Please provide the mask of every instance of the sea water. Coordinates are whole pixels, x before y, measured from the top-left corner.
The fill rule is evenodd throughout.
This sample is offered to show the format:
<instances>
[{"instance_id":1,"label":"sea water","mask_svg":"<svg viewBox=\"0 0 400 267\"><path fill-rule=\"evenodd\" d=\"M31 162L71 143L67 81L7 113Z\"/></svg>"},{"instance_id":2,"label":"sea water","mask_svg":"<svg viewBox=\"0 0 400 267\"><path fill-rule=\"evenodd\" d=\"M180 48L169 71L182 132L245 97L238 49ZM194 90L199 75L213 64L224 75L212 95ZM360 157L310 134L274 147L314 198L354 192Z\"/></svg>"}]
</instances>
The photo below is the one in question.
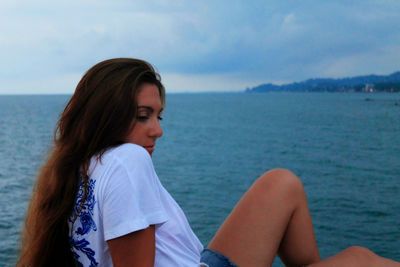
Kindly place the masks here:
<instances>
[{"instance_id":1,"label":"sea water","mask_svg":"<svg viewBox=\"0 0 400 267\"><path fill-rule=\"evenodd\" d=\"M287 168L297 174L303 182L308 198L317 241L322 257L327 257L352 245L365 246L382 256L400 261L400 115L400 94L292 93L277 93L255 94L233 93L211 94L167 94L167 103L162 122L164 134L158 142L152 158L161 181L184 210L193 229L204 245L208 243L240 197L263 172L273 168ZM15 264L19 240L19 235L36 175L45 158L53 137L53 131L58 118L70 96L0 96L0 266L11 266ZM273 266L283 266L278 259Z\"/></svg>"}]
</instances>

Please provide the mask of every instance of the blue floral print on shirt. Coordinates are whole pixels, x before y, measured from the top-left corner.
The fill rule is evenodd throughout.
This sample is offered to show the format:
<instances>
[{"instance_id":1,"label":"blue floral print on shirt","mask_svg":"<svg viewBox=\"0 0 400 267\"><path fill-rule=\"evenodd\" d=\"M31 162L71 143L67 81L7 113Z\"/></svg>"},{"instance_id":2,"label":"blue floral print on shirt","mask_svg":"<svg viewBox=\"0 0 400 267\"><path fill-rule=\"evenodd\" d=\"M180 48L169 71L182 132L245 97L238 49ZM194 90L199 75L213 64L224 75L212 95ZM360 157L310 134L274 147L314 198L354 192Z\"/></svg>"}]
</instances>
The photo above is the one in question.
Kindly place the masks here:
<instances>
[{"instance_id":1,"label":"blue floral print on shirt","mask_svg":"<svg viewBox=\"0 0 400 267\"><path fill-rule=\"evenodd\" d=\"M93 192L94 191L95 181L86 176L86 178L88 181L88 190L86 199L79 212L80 206L83 200L84 190L82 175L80 173L80 181L78 193L76 203L73 212L72 216L70 218L70 222L73 223L73 220L79 211L78 217L76 219L75 224L80 224L80 226L76 229L74 233L70 233L69 242L75 258L77 262L77 266L84 266L79 260L80 256L77 252L83 253L90 261L90 267L98 266L98 263L95 258L95 251L90 248L90 242L83 237L88 234L92 230L97 231L96 225L92 217L93 213L94 206L96 202Z\"/></svg>"}]
</instances>

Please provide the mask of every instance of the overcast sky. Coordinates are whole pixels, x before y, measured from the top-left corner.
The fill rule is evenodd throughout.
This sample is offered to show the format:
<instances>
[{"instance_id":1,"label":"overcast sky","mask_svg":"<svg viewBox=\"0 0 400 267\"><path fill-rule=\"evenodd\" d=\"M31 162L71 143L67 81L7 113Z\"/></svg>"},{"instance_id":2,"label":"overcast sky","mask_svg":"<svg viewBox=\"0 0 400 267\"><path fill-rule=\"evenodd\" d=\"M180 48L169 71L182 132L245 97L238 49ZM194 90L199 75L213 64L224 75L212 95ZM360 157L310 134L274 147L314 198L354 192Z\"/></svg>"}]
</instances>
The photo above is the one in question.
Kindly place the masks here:
<instances>
[{"instance_id":1,"label":"overcast sky","mask_svg":"<svg viewBox=\"0 0 400 267\"><path fill-rule=\"evenodd\" d=\"M270 82L279 84L319 77L340 77L371 74L389 74L400 69L400 1L396 0L291 1L215 0L211 1L137 0L82 0L78 1L48 0L0 0L0 93L36 94L41 93L73 93L76 85L85 71L99 61L114 57L135 57L147 60L154 65L161 75L168 92L215 91L238 91L264 83Z\"/></svg>"}]
</instances>

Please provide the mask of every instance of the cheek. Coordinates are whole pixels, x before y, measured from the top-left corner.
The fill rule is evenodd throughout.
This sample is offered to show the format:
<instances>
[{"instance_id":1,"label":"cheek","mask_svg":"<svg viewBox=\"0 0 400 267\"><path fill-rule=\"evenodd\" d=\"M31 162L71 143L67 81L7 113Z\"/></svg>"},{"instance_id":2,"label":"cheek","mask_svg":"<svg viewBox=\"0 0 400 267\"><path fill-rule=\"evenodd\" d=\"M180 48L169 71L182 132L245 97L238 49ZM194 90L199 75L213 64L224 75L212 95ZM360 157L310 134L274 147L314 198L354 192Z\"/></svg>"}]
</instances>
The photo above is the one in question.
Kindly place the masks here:
<instances>
[{"instance_id":1,"label":"cheek","mask_svg":"<svg viewBox=\"0 0 400 267\"><path fill-rule=\"evenodd\" d=\"M126 141L129 142L133 142L135 138L136 135L137 137L137 135L135 130L131 130L127 136Z\"/></svg>"},{"instance_id":2,"label":"cheek","mask_svg":"<svg viewBox=\"0 0 400 267\"><path fill-rule=\"evenodd\" d=\"M137 124L134 128L129 134L128 139L129 142L136 143L140 142L144 134L144 130L142 126Z\"/></svg>"}]
</instances>

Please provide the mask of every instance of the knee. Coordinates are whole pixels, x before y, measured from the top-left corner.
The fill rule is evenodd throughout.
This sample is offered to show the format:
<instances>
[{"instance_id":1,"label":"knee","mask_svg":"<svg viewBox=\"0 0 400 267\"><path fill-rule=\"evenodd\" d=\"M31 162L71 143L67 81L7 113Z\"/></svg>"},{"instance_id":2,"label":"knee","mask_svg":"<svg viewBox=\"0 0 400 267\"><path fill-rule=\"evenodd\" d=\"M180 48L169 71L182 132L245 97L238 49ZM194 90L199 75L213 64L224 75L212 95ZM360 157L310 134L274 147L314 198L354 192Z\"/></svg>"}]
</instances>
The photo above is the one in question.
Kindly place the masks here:
<instances>
[{"instance_id":1,"label":"knee","mask_svg":"<svg viewBox=\"0 0 400 267\"><path fill-rule=\"evenodd\" d=\"M344 250L344 254L345 253L351 256L355 261L356 262L361 263L365 263L366 264L362 266L368 266L371 264L375 264L373 263L377 260L378 256L368 249L363 247L357 246L353 246Z\"/></svg>"},{"instance_id":2,"label":"knee","mask_svg":"<svg viewBox=\"0 0 400 267\"><path fill-rule=\"evenodd\" d=\"M255 181L254 185L262 188L261 190L266 191L270 191L277 192L289 196L293 196L304 195L304 189L301 181L295 174L288 170L284 169L274 169L265 173L259 178Z\"/></svg>"}]
</instances>

